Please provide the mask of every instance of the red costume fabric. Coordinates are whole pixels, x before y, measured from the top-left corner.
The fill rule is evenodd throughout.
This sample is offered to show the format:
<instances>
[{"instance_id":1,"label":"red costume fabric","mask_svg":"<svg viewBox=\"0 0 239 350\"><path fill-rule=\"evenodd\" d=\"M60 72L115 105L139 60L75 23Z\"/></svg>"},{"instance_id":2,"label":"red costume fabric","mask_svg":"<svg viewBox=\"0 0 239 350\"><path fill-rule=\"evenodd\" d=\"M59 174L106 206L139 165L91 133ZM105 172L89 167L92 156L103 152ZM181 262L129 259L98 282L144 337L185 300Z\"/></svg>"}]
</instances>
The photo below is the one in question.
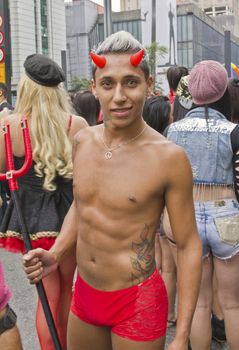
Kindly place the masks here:
<instances>
[{"instance_id":1,"label":"red costume fabric","mask_svg":"<svg viewBox=\"0 0 239 350\"><path fill-rule=\"evenodd\" d=\"M128 288L114 291L104 291L95 289L86 283L78 274L72 299L71 312L81 320L92 325L110 327L112 332L121 337L140 342L147 341L152 341L165 335L167 326L168 304L167 292L163 281L157 269L150 277L141 283Z\"/></svg>"}]
</instances>

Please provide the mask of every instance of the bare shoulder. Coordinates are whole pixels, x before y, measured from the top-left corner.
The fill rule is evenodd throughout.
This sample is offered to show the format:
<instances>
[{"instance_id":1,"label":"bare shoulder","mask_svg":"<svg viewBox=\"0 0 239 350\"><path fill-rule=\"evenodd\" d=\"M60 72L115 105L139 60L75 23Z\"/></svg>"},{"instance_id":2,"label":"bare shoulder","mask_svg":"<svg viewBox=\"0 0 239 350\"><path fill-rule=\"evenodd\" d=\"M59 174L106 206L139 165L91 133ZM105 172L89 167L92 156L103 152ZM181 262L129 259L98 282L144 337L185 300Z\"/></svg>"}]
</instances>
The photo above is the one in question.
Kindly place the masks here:
<instances>
[{"instance_id":1,"label":"bare shoulder","mask_svg":"<svg viewBox=\"0 0 239 350\"><path fill-rule=\"evenodd\" d=\"M78 131L87 127L88 127L88 125L87 121L83 118L79 116L73 115L72 116L72 131L74 136Z\"/></svg>"},{"instance_id":2,"label":"bare shoulder","mask_svg":"<svg viewBox=\"0 0 239 350\"><path fill-rule=\"evenodd\" d=\"M99 132L99 127L98 125L96 126L89 126L85 127L80 130L74 135L73 142L73 158L74 160L77 153L78 155L79 150L83 148L81 147L84 145L89 145L90 142L95 139L95 135Z\"/></svg>"},{"instance_id":3,"label":"bare shoulder","mask_svg":"<svg viewBox=\"0 0 239 350\"><path fill-rule=\"evenodd\" d=\"M8 114L8 115L1 119L1 125L8 123L10 127L10 131L12 142L14 142L14 146L17 146L18 149L18 143L20 146L22 142L22 138L21 125L22 115L18 114ZM28 127L29 125L29 120L28 122Z\"/></svg>"},{"instance_id":4,"label":"bare shoulder","mask_svg":"<svg viewBox=\"0 0 239 350\"><path fill-rule=\"evenodd\" d=\"M99 131L98 131L100 127L99 125L93 126L88 126L88 123L87 126L84 127L79 130L78 131L74 136L73 142L75 146L86 141L88 141L92 140Z\"/></svg>"},{"instance_id":5,"label":"bare shoulder","mask_svg":"<svg viewBox=\"0 0 239 350\"><path fill-rule=\"evenodd\" d=\"M21 145L22 136L19 132L20 123L21 119L21 116L14 114L9 114L0 120L0 122L1 126L5 124L5 123L9 123L11 136L12 145L13 151L15 147L16 148L19 149ZM6 169L5 152L0 152L0 172L5 172ZM5 147L4 144L4 134L1 129L0 132L0 148L2 151Z\"/></svg>"},{"instance_id":6,"label":"bare shoulder","mask_svg":"<svg viewBox=\"0 0 239 350\"><path fill-rule=\"evenodd\" d=\"M183 148L169 141L165 145L165 166L167 177L167 182L168 186L170 186L182 188L190 186L191 188L193 179L192 176L192 171L190 163L186 153Z\"/></svg>"},{"instance_id":7,"label":"bare shoulder","mask_svg":"<svg viewBox=\"0 0 239 350\"><path fill-rule=\"evenodd\" d=\"M4 108L0 113L0 119L1 123L5 121L3 120L6 120L12 112L12 111L7 108Z\"/></svg>"},{"instance_id":8,"label":"bare shoulder","mask_svg":"<svg viewBox=\"0 0 239 350\"><path fill-rule=\"evenodd\" d=\"M188 159L186 154L183 148L177 145L166 139L165 143L164 144L164 151L165 157L168 161L174 163L172 164L178 165L187 163L188 165Z\"/></svg>"},{"instance_id":9,"label":"bare shoulder","mask_svg":"<svg viewBox=\"0 0 239 350\"><path fill-rule=\"evenodd\" d=\"M166 139L164 136L154 131L150 130L148 135L148 139L153 150L154 158L154 167L158 167L158 171L163 171L164 176L167 180L168 184L176 181L185 179L191 182L192 173L190 164L187 156L183 148Z\"/></svg>"},{"instance_id":10,"label":"bare shoulder","mask_svg":"<svg viewBox=\"0 0 239 350\"><path fill-rule=\"evenodd\" d=\"M22 117L21 115L17 114L13 114L7 113L9 114L1 115L1 123L4 124L2 123L7 122L11 125L10 126L20 125Z\"/></svg>"},{"instance_id":11,"label":"bare shoulder","mask_svg":"<svg viewBox=\"0 0 239 350\"><path fill-rule=\"evenodd\" d=\"M149 141L155 149L157 153L160 158L160 163L161 161L172 162L183 162L187 161L187 157L185 151L179 146L170 141L162 135L150 128L149 130L148 139Z\"/></svg>"}]
</instances>

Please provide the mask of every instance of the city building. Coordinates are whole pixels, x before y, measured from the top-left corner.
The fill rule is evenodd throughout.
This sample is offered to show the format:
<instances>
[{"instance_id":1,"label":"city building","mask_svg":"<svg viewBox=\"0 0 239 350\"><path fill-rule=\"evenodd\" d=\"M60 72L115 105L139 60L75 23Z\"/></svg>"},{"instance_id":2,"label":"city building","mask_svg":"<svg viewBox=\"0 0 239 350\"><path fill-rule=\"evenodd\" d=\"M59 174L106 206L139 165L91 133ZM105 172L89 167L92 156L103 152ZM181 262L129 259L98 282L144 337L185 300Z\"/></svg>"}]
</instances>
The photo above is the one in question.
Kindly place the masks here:
<instances>
[{"instance_id":1,"label":"city building","mask_svg":"<svg viewBox=\"0 0 239 350\"><path fill-rule=\"evenodd\" d=\"M177 4L180 4L193 3L199 7L199 8L203 9L205 13L211 16L226 15L232 15L239 16L239 1L237 0L190 0L192 1L186 0L177 0Z\"/></svg>"},{"instance_id":2,"label":"city building","mask_svg":"<svg viewBox=\"0 0 239 350\"><path fill-rule=\"evenodd\" d=\"M140 0L120 0L120 10L123 11L127 11L140 9Z\"/></svg>"},{"instance_id":3,"label":"city building","mask_svg":"<svg viewBox=\"0 0 239 350\"><path fill-rule=\"evenodd\" d=\"M196 62L206 59L212 59L224 63L225 61L225 28L215 21L215 17L209 16L192 1L187 1L187 4L178 4L176 8L176 0L156 1L156 10L152 12L152 2L148 0L140 0L140 9L136 10L117 12L112 12L113 32L124 30L131 32L146 48L152 43L152 34L154 29L157 44L167 49L165 54L156 56L156 74L157 80L162 82L161 86L166 93L168 86L164 82L165 73L169 66L176 64L187 66L190 69ZM84 79L82 78L91 79L91 61L88 53L104 40L104 18L102 6L99 10L96 4L89 0L75 0L66 4L67 48L67 53L69 89L74 78ZM232 62L239 66L239 39L231 34L231 56ZM153 20L155 20L155 26L153 26Z\"/></svg>"},{"instance_id":4,"label":"city building","mask_svg":"<svg viewBox=\"0 0 239 350\"><path fill-rule=\"evenodd\" d=\"M67 48L67 66L68 88L71 89L71 84L75 78L86 79L91 79L91 62L89 58L89 52L101 42L104 40L104 22L103 7L96 4L89 0L75 0L65 4L66 14L66 26ZM139 41L142 41L141 30L141 14L140 10L131 10L133 11L115 12L112 13L113 28L113 32L124 30L131 32Z\"/></svg>"},{"instance_id":5,"label":"city building","mask_svg":"<svg viewBox=\"0 0 239 350\"><path fill-rule=\"evenodd\" d=\"M71 82L76 78L85 79L91 79L91 62L89 58L89 51L95 47L104 40L104 15L97 10L96 4L89 0L75 0L70 3L66 3L67 48L69 86ZM112 12L112 22L113 32L125 30L133 34L145 47L151 45L151 30L152 16L151 1L145 0L140 0L140 9L128 11ZM177 60L176 17L176 0L170 0L169 5L166 1L162 2L157 1L156 14L155 19L162 16L162 20L156 21L156 40L163 46L167 47L170 40L170 28L173 28L172 39L172 61L174 64ZM158 57L158 63L164 66L170 65L170 55L166 54L165 57ZM170 26L169 14L170 12L171 24Z\"/></svg>"},{"instance_id":6,"label":"city building","mask_svg":"<svg viewBox=\"0 0 239 350\"><path fill-rule=\"evenodd\" d=\"M204 11L208 16L212 17L219 26L228 30L234 35L239 37L239 1L237 0L193 0L177 0L177 5L192 3L194 4Z\"/></svg>"},{"instance_id":7,"label":"city building","mask_svg":"<svg viewBox=\"0 0 239 350\"><path fill-rule=\"evenodd\" d=\"M24 71L23 64L26 57L27 56L33 53L40 53L48 56L55 60L58 64L62 66L65 52L66 52L66 36L65 13L64 0L8 0L9 4L10 20L11 46L12 78L11 76L12 90L15 95L16 91L16 88L22 72Z\"/></svg>"},{"instance_id":8,"label":"city building","mask_svg":"<svg viewBox=\"0 0 239 350\"><path fill-rule=\"evenodd\" d=\"M177 24L178 64L191 68L196 63L202 60L210 59L220 61L218 62L225 63L225 35L224 28L219 26L214 20L214 19L205 14L199 7L192 3L177 6ZM239 39L232 35L231 38L231 61L237 65L239 65Z\"/></svg>"},{"instance_id":9,"label":"city building","mask_svg":"<svg viewBox=\"0 0 239 350\"><path fill-rule=\"evenodd\" d=\"M11 95L9 92L11 89L11 51L10 30L9 9L8 2L6 1L0 1L0 82L1 82L7 85L8 91L8 100L11 100Z\"/></svg>"},{"instance_id":10,"label":"city building","mask_svg":"<svg viewBox=\"0 0 239 350\"><path fill-rule=\"evenodd\" d=\"M91 79L91 64L89 58L89 50L99 43L98 20L98 16L103 13L103 7L96 4L89 0L75 0L65 4L66 20L67 55L67 68L68 88L71 89L71 83L75 78L86 79Z\"/></svg>"},{"instance_id":11,"label":"city building","mask_svg":"<svg viewBox=\"0 0 239 350\"><path fill-rule=\"evenodd\" d=\"M113 32L118 32L116 31L124 30L130 32L135 38L141 42L142 42L142 22L143 18L141 18L141 11L139 10L132 10L130 11L113 12L112 14L112 18ZM102 42L104 39L104 19L103 15L99 15L97 24L98 38L98 42ZM98 44L97 42L93 44Z\"/></svg>"}]
</instances>

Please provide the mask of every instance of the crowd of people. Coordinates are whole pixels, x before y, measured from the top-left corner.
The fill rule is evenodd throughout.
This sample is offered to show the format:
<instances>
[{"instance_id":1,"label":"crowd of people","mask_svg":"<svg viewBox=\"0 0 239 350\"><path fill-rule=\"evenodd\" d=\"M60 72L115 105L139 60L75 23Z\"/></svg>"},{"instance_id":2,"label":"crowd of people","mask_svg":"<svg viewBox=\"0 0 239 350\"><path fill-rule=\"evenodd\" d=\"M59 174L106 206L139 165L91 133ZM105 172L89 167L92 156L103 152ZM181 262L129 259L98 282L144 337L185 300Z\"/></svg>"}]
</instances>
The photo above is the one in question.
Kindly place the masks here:
<instances>
[{"instance_id":1,"label":"crowd of people","mask_svg":"<svg viewBox=\"0 0 239 350\"><path fill-rule=\"evenodd\" d=\"M31 285L42 280L63 350L164 350L167 328L176 326L175 339L168 345L168 350L210 350L212 337L218 341L227 340L230 350L239 350L239 334L237 330L239 322L239 123L239 79L229 78L224 66L213 60L199 62L190 71L185 67L173 66L168 69L167 76L170 91L168 96L151 94L153 78L150 74L148 56L141 44L129 33L122 31L107 37L92 54L92 90L78 92L70 98L63 85L65 78L64 72L54 61L40 54L34 54L27 57L24 64L25 72L19 82L15 110L5 105L2 119L10 124L15 168L20 169L24 162L24 144L19 132L22 115L27 117L31 137L33 162L29 172L18 180L21 207L34 249L26 252L16 209L6 186L1 192L2 203L0 229L0 248L23 254L23 266ZM16 315L9 305L10 292L4 281L3 272L0 265L0 347L11 350L22 349L19 332L16 326ZM44 317L41 303L37 302L36 325L41 350L54 350L54 345ZM6 172L6 155L0 151L0 173ZM7 95L6 87L0 84L0 98ZM0 134L0 149L4 150L4 137ZM5 318L10 319L9 326L4 328Z\"/></svg>"}]
</instances>

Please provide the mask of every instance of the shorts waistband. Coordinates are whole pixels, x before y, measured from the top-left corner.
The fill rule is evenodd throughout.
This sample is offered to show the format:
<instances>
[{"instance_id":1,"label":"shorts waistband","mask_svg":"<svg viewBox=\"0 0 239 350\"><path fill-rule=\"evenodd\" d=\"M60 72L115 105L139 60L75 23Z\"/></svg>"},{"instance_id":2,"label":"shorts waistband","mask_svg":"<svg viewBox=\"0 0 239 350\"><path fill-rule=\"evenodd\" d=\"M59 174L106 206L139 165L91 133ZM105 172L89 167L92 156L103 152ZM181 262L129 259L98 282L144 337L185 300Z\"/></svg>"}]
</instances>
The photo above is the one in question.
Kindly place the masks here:
<instances>
[{"instance_id":1,"label":"shorts waistband","mask_svg":"<svg viewBox=\"0 0 239 350\"><path fill-rule=\"evenodd\" d=\"M129 290L133 291L134 289L136 290L140 287L152 280L156 279L159 275L159 272L156 268L155 271L147 278L142 282L136 285L134 285L124 288L117 290L108 291L102 290L95 288L90 285L80 276L79 271L77 274L77 283L82 285L84 287L93 292L97 292L99 295L100 293L104 294L108 293L109 294L119 294L128 290Z\"/></svg>"},{"instance_id":2,"label":"shorts waistband","mask_svg":"<svg viewBox=\"0 0 239 350\"><path fill-rule=\"evenodd\" d=\"M221 208L225 207L226 208L239 207L239 204L236 199L232 198L234 199L224 199L209 201L196 201L194 202L195 208L202 208L202 207L206 209L215 208Z\"/></svg>"}]
</instances>

